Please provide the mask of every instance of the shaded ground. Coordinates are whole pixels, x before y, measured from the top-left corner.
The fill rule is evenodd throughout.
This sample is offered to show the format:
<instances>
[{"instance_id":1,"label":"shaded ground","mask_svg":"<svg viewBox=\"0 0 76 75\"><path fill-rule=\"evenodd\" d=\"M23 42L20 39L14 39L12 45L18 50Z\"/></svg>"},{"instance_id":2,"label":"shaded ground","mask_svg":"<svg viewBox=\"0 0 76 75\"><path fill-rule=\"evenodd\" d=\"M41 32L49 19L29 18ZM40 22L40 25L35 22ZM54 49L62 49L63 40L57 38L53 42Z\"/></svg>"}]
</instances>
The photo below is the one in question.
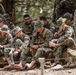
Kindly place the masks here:
<instances>
[{"instance_id":1,"label":"shaded ground","mask_svg":"<svg viewBox=\"0 0 76 75\"><path fill-rule=\"evenodd\" d=\"M10 71L0 71L0 75L41 75L41 70L39 69L33 69L35 70L22 71L18 71L14 70ZM72 69L70 69L64 70L54 71L50 69L45 69L44 74L45 75L76 75L76 68Z\"/></svg>"}]
</instances>

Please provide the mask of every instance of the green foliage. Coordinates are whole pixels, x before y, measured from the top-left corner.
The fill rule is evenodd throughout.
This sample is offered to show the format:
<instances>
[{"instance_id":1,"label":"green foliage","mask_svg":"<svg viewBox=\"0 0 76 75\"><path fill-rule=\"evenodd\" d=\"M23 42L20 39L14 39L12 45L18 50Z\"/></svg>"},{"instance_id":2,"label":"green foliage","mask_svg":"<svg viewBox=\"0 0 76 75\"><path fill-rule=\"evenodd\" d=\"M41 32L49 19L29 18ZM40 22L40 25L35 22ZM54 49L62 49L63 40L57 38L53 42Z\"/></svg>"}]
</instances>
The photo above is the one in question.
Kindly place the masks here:
<instances>
[{"instance_id":1,"label":"green foliage","mask_svg":"<svg viewBox=\"0 0 76 75\"><path fill-rule=\"evenodd\" d=\"M54 0L26 0L25 3L26 1L25 5L23 5L24 1L21 6L21 2L20 4L19 2L17 3L16 4L15 8L16 16L16 22L22 21L23 20L22 15L24 13L26 12L24 11L28 12L28 14L34 18L38 18L40 15L44 15L48 17L51 17L53 12L54 2ZM26 8L26 10L25 11L22 9ZM19 3L20 5L18 5Z\"/></svg>"},{"instance_id":2,"label":"green foliage","mask_svg":"<svg viewBox=\"0 0 76 75\"><path fill-rule=\"evenodd\" d=\"M40 15L40 9L37 7L30 7L28 13L29 14L31 14L29 15L35 18L38 18Z\"/></svg>"}]
</instances>

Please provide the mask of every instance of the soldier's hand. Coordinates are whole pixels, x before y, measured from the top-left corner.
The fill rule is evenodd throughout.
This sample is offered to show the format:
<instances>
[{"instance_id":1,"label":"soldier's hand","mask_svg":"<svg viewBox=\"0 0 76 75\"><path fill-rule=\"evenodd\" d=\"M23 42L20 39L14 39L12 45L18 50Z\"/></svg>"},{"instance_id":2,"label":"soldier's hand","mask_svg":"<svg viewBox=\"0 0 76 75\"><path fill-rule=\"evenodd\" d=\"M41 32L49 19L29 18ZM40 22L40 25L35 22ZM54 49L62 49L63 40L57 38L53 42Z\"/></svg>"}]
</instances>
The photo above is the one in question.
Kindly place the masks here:
<instances>
[{"instance_id":1,"label":"soldier's hand","mask_svg":"<svg viewBox=\"0 0 76 75\"><path fill-rule=\"evenodd\" d=\"M59 36L57 31L56 33L55 31L54 36L55 37L57 38Z\"/></svg>"},{"instance_id":2,"label":"soldier's hand","mask_svg":"<svg viewBox=\"0 0 76 75\"><path fill-rule=\"evenodd\" d=\"M0 48L3 48L2 44L1 46L0 44Z\"/></svg>"},{"instance_id":3,"label":"soldier's hand","mask_svg":"<svg viewBox=\"0 0 76 75\"><path fill-rule=\"evenodd\" d=\"M65 24L61 25L59 28L62 30L66 30L64 29L68 26Z\"/></svg>"},{"instance_id":4,"label":"soldier's hand","mask_svg":"<svg viewBox=\"0 0 76 75\"><path fill-rule=\"evenodd\" d=\"M57 39L53 39L49 42L57 42Z\"/></svg>"},{"instance_id":5,"label":"soldier's hand","mask_svg":"<svg viewBox=\"0 0 76 75\"><path fill-rule=\"evenodd\" d=\"M30 48L30 52L34 51L32 50L34 49Z\"/></svg>"},{"instance_id":6,"label":"soldier's hand","mask_svg":"<svg viewBox=\"0 0 76 75\"><path fill-rule=\"evenodd\" d=\"M17 51L15 51L14 54L14 56L17 56L19 52Z\"/></svg>"},{"instance_id":7,"label":"soldier's hand","mask_svg":"<svg viewBox=\"0 0 76 75\"><path fill-rule=\"evenodd\" d=\"M36 45L33 45L32 48L34 49L36 49L40 46Z\"/></svg>"},{"instance_id":8,"label":"soldier's hand","mask_svg":"<svg viewBox=\"0 0 76 75\"><path fill-rule=\"evenodd\" d=\"M55 43L50 41L49 44L50 47L56 47L58 45Z\"/></svg>"}]
</instances>

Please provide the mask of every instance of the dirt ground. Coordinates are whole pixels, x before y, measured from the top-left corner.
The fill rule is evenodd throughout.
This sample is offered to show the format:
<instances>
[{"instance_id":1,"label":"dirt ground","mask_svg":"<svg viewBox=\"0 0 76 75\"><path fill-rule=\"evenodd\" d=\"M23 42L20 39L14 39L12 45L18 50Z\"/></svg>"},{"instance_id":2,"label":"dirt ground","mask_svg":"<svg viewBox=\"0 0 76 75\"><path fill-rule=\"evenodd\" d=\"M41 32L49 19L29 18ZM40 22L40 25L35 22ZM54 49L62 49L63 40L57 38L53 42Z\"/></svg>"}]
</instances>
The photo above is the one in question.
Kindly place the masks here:
<instances>
[{"instance_id":1,"label":"dirt ground","mask_svg":"<svg viewBox=\"0 0 76 75\"><path fill-rule=\"evenodd\" d=\"M10 71L0 71L0 75L41 75L41 70L39 69L33 69L35 70L22 71L18 71L14 70ZM72 69L61 70L55 71L56 70L46 69L44 71L44 75L76 75L76 68Z\"/></svg>"}]
</instances>

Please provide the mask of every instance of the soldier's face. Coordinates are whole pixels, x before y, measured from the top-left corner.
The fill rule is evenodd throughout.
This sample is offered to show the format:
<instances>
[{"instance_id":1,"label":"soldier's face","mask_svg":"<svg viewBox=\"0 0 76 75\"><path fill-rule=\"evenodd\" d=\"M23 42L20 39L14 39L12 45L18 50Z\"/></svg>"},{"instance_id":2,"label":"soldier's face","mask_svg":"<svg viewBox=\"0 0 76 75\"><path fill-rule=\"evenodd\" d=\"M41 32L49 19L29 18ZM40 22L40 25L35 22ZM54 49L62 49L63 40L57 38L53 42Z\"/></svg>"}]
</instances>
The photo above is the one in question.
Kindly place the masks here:
<instances>
[{"instance_id":1,"label":"soldier's face","mask_svg":"<svg viewBox=\"0 0 76 75\"><path fill-rule=\"evenodd\" d=\"M6 33L5 32L1 32L0 34L3 38Z\"/></svg>"},{"instance_id":2,"label":"soldier's face","mask_svg":"<svg viewBox=\"0 0 76 75\"><path fill-rule=\"evenodd\" d=\"M41 28L36 28L37 32L41 32Z\"/></svg>"},{"instance_id":3,"label":"soldier's face","mask_svg":"<svg viewBox=\"0 0 76 75\"><path fill-rule=\"evenodd\" d=\"M22 31L18 31L20 32L16 33L16 37L20 37L22 33Z\"/></svg>"},{"instance_id":4,"label":"soldier's face","mask_svg":"<svg viewBox=\"0 0 76 75\"><path fill-rule=\"evenodd\" d=\"M24 19L25 24L29 25L30 23L30 18L26 18L28 19Z\"/></svg>"},{"instance_id":5,"label":"soldier's face","mask_svg":"<svg viewBox=\"0 0 76 75\"><path fill-rule=\"evenodd\" d=\"M38 28L36 28L37 32L42 32L44 28L42 27Z\"/></svg>"},{"instance_id":6,"label":"soldier's face","mask_svg":"<svg viewBox=\"0 0 76 75\"><path fill-rule=\"evenodd\" d=\"M44 20L44 24L47 24L47 20Z\"/></svg>"}]
</instances>

